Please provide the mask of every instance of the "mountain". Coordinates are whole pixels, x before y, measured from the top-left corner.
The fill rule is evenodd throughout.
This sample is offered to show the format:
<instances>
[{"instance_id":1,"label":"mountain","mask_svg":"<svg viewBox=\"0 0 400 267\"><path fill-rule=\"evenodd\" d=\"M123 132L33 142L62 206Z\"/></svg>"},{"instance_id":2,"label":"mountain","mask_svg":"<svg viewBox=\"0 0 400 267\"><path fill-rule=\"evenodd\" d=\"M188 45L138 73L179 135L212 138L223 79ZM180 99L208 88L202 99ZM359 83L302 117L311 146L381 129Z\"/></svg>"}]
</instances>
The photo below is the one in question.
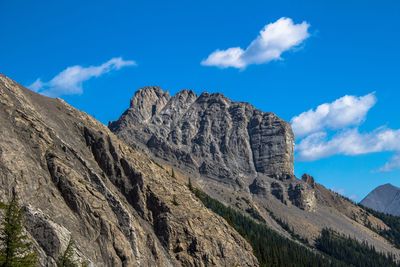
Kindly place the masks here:
<instances>
[{"instance_id":1,"label":"mountain","mask_svg":"<svg viewBox=\"0 0 400 267\"><path fill-rule=\"evenodd\" d=\"M342 234L373 245L378 251L389 252L399 256L399 251L388 240L376 233L381 229L390 229L383 221L349 200L317 183L311 175L305 174L300 179L294 176L294 137L290 125L271 112L263 112L247 103L232 101L220 93L196 95L193 91L184 90L173 96L158 87L145 87L135 93L128 108L117 121L108 123L110 130L132 147L152 157L155 162L180 173L208 195L227 205L243 212L263 223L283 236L302 242L307 246L315 247L315 241L324 228L330 228Z\"/></svg>"},{"instance_id":2,"label":"mountain","mask_svg":"<svg viewBox=\"0 0 400 267\"><path fill-rule=\"evenodd\" d=\"M400 188L397 187L390 184L385 184L380 186L379 186L369 193L360 203L362 205L377 211L397 216L400 216Z\"/></svg>"},{"instance_id":3,"label":"mountain","mask_svg":"<svg viewBox=\"0 0 400 267\"><path fill-rule=\"evenodd\" d=\"M77 260L95 266L259 266L251 247L225 220L208 210L188 189L186 180L179 179L137 149L128 147L106 127L88 115L73 108L60 99L48 98L29 91L7 77L0 74L0 201L7 201L12 194L16 195L24 209L26 230L38 251L41 266L56 266L55 261L65 250L70 239L75 240Z\"/></svg>"},{"instance_id":4,"label":"mountain","mask_svg":"<svg viewBox=\"0 0 400 267\"><path fill-rule=\"evenodd\" d=\"M257 110L249 104L232 102L221 94L212 94L204 93L197 97L193 91L183 90L173 97L157 87L148 87L137 92L131 101L131 108L126 111L118 121L110 124L110 129L115 132L129 144L144 143L158 157L179 163L184 167L197 170L201 173L210 176L218 177L229 183L247 183L246 178L259 173L283 180L293 176L293 134L290 126L285 122L272 113L264 113ZM232 181L232 177L236 177L236 181Z\"/></svg>"},{"instance_id":5,"label":"mountain","mask_svg":"<svg viewBox=\"0 0 400 267\"><path fill-rule=\"evenodd\" d=\"M265 113L246 103L234 102L222 95L204 93L199 96L187 89L173 96L156 87L147 87L136 92L127 111L118 120L107 127L83 112L76 110L62 100L50 98L31 92L5 76L0 76L0 202L6 202L15 194L24 212L24 228L39 255L40 266L56 266L56 261L65 251L70 240L74 240L74 256L77 261L93 266L200 266L355 266L364 266L364 262L382 263L378 266L396 266L389 254L399 258L399 223L392 220L389 225L384 217L378 216L318 184L312 176L307 174L298 179L293 173L293 135L290 125L272 113Z\"/></svg>"}]
</instances>

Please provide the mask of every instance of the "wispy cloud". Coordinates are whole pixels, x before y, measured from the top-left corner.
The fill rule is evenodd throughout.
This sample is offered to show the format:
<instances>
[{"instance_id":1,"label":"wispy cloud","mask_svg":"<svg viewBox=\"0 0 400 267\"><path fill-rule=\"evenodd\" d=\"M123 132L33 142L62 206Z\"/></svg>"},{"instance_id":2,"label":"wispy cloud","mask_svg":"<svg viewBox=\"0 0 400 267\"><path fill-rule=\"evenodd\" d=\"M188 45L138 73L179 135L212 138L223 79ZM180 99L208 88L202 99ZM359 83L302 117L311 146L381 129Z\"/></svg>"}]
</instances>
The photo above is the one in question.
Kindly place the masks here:
<instances>
[{"instance_id":1,"label":"wispy cloud","mask_svg":"<svg viewBox=\"0 0 400 267\"><path fill-rule=\"evenodd\" d=\"M292 19L283 17L273 23L267 24L260 32L256 39L251 42L249 46L245 49L238 47L234 47L223 50L216 50L200 63L204 66L216 66L222 68L232 67L242 69L251 64L260 64L267 63L274 60L280 60L283 53L299 45L310 36L308 31L310 24L304 21L299 24L295 24Z\"/></svg>"},{"instance_id":2,"label":"wispy cloud","mask_svg":"<svg viewBox=\"0 0 400 267\"><path fill-rule=\"evenodd\" d=\"M379 169L380 172L387 172L391 171L395 169L399 169L400 167L400 152L399 152L393 156L386 164Z\"/></svg>"},{"instance_id":3,"label":"wispy cloud","mask_svg":"<svg viewBox=\"0 0 400 267\"><path fill-rule=\"evenodd\" d=\"M44 83L40 78L27 87L32 90L47 96L55 97L63 95L83 94L83 83L88 80L92 78L99 77L102 75L115 70L118 70L124 67L131 66L136 66L136 62L131 60L125 60L120 57L116 57L118 58L113 58L102 64L101 65L85 67L78 65L72 66L65 69L58 74L50 80Z\"/></svg>"},{"instance_id":4,"label":"wispy cloud","mask_svg":"<svg viewBox=\"0 0 400 267\"><path fill-rule=\"evenodd\" d=\"M291 121L292 127L296 137L301 137L305 135L327 129L340 129L348 126L357 125L364 121L367 113L376 103L376 98L373 92L364 96L359 97L346 95L330 103L325 103L320 105L315 109L311 109L297 116L293 117Z\"/></svg>"},{"instance_id":5,"label":"wispy cloud","mask_svg":"<svg viewBox=\"0 0 400 267\"><path fill-rule=\"evenodd\" d=\"M311 161L336 155L348 155L350 156L387 151L396 153L392 159L379 169L379 171L389 171L400 167L400 129L392 129L385 127L379 127L369 132L363 132L359 130L359 126L366 120L367 113L376 104L377 100L374 92L363 96L354 96L346 95L330 103L326 103L319 105L316 109L311 109L292 118L291 123L296 136L296 159L303 161Z\"/></svg>"}]
</instances>

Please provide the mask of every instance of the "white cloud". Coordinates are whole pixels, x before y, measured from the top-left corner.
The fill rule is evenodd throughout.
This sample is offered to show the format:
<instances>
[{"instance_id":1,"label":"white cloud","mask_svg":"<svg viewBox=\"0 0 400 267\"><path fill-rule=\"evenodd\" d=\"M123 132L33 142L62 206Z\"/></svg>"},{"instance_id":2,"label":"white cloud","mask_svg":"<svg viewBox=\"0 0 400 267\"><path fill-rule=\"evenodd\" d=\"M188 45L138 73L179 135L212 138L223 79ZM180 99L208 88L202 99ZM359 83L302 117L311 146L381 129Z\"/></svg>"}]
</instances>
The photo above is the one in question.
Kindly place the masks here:
<instances>
[{"instance_id":1,"label":"white cloud","mask_svg":"<svg viewBox=\"0 0 400 267\"><path fill-rule=\"evenodd\" d=\"M296 136L296 159L302 161L312 161L336 155L345 155L352 156L371 153L384 152L393 152L396 154L378 171L390 171L394 169L400 168L400 129L392 129L385 127L380 127L370 132L360 132L359 125L364 121L369 110L374 106L377 101L374 92L360 97L346 95L330 103L325 103L320 105L315 109L311 109L292 118L291 123L294 132Z\"/></svg>"},{"instance_id":2,"label":"white cloud","mask_svg":"<svg viewBox=\"0 0 400 267\"><path fill-rule=\"evenodd\" d=\"M124 67L129 66L134 66L136 65L135 61L128 60L124 60L120 57L117 58L113 58L106 62L100 65L96 66L83 67L79 65L71 66L62 71L49 81L48 82L44 82L39 79L27 87L32 90L48 96L54 97L62 95L83 94L83 82L84 82L92 78L98 77L104 74L114 70L118 70Z\"/></svg>"},{"instance_id":3,"label":"white cloud","mask_svg":"<svg viewBox=\"0 0 400 267\"><path fill-rule=\"evenodd\" d=\"M340 129L349 126L357 125L364 121L368 111L376 104L376 98L374 92L360 97L348 95L342 97L330 103L325 103L320 105L315 109L311 109L292 118L291 124L296 137L300 137L326 129Z\"/></svg>"},{"instance_id":4,"label":"white cloud","mask_svg":"<svg viewBox=\"0 0 400 267\"><path fill-rule=\"evenodd\" d=\"M399 169L400 167L400 155L399 153L395 155L386 163L386 164L379 169L379 171L384 172L386 172L391 171L395 169Z\"/></svg>"},{"instance_id":5,"label":"white cloud","mask_svg":"<svg viewBox=\"0 0 400 267\"><path fill-rule=\"evenodd\" d=\"M395 130L382 127L368 133L361 133L356 129L350 129L344 130L334 135L332 138L328 139L328 136L326 132L319 132L311 134L300 141L296 146L297 157L299 160L310 161L335 155L358 155L377 152L388 151L400 151L400 130Z\"/></svg>"},{"instance_id":6,"label":"white cloud","mask_svg":"<svg viewBox=\"0 0 400 267\"><path fill-rule=\"evenodd\" d=\"M229 48L225 50L216 50L200 63L205 66L216 66L222 68L232 67L242 69L251 64L261 64L281 59L281 54L301 44L310 35L308 31L310 25L304 21L299 24L294 24L292 19L283 17L273 23L267 24L260 32L256 39L251 42L249 46L245 49L238 47Z\"/></svg>"}]
</instances>

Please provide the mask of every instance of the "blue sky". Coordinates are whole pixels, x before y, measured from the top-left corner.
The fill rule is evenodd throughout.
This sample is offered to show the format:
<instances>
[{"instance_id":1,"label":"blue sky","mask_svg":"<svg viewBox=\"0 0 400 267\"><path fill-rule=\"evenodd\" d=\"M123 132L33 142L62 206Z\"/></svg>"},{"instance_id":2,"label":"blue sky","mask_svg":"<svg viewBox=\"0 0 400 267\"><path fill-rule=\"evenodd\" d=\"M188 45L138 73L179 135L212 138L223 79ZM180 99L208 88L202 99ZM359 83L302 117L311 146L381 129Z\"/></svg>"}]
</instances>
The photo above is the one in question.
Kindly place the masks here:
<instances>
[{"instance_id":1,"label":"blue sky","mask_svg":"<svg viewBox=\"0 0 400 267\"><path fill-rule=\"evenodd\" d=\"M36 82L36 89L43 93L60 96L76 107L89 113L104 123L116 119L126 109L135 90L146 85L158 85L173 93L184 88L190 88L199 93L203 91L220 92L235 100L249 102L264 111L273 111L287 121L311 109L307 116L310 121L319 120L318 126L300 125L307 128L298 139L297 159L295 164L296 174L310 173L321 183L359 201L374 186L389 182L400 187L399 148L400 111L398 104L400 97L400 15L400 2L396 1L144 1L66 1L0 0L0 71L27 86L40 79L41 83ZM316 107L326 102L330 112L315 112ZM218 49L225 53L223 60L211 56ZM280 18L289 18L286 25L277 25ZM385 172L378 171L389 162L393 162ZM64 78L73 74L75 79L66 83ZM347 114L344 122L334 119ZM313 158L303 156L307 152L317 156ZM280 31L278 37L273 37L275 31ZM354 96L343 100L344 95ZM321 140L321 133L327 135Z\"/></svg>"}]
</instances>

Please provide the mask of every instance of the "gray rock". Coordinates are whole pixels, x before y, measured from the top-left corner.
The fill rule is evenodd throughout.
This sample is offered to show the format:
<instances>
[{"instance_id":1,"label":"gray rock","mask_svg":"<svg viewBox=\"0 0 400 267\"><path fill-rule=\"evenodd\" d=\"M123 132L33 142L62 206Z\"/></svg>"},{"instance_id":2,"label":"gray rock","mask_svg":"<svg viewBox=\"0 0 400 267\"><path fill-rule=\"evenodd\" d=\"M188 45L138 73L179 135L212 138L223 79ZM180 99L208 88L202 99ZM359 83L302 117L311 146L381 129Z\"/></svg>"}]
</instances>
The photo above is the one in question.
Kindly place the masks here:
<instances>
[{"instance_id":1,"label":"gray rock","mask_svg":"<svg viewBox=\"0 0 400 267\"><path fill-rule=\"evenodd\" d=\"M60 99L51 99L29 91L5 76L0 76L0 200L6 201L14 191L25 209L25 227L38 252L41 266L55 266L55 259L64 252L68 241L72 238L76 244L75 255L78 262L86 262L93 266L233 266L259 266L250 245L220 217L209 211L188 189L186 182L173 177L164 169L139 150L129 147L115 136L109 129L88 115L73 108ZM169 96L159 90L143 90L141 96L133 100L133 106L139 107L132 120L150 120L169 102ZM191 97L189 91L181 97ZM154 104L148 107L146 99ZM180 205L173 205L174 198Z\"/></svg>"},{"instance_id":2,"label":"gray rock","mask_svg":"<svg viewBox=\"0 0 400 267\"><path fill-rule=\"evenodd\" d=\"M296 181L296 182L289 184L288 193L289 200L293 203L292 204L296 206L301 209L309 211L314 211L316 206L316 201L315 192L313 188L309 185L305 183L301 183Z\"/></svg>"},{"instance_id":3,"label":"gray rock","mask_svg":"<svg viewBox=\"0 0 400 267\"><path fill-rule=\"evenodd\" d=\"M284 194L284 190L282 186L282 185L277 182L272 182L271 185L271 194L274 196L283 203L284 203L284 198L285 200Z\"/></svg>"},{"instance_id":4,"label":"gray rock","mask_svg":"<svg viewBox=\"0 0 400 267\"><path fill-rule=\"evenodd\" d=\"M397 187L390 184L385 184L376 188L367 195L360 203L365 206L380 212L391 214L396 216L400 216L400 188Z\"/></svg>"},{"instance_id":5,"label":"gray rock","mask_svg":"<svg viewBox=\"0 0 400 267\"><path fill-rule=\"evenodd\" d=\"M307 174L303 174L301 178L302 180L303 181L309 185L313 188L315 188L316 183L315 182L314 177L310 176L312 175Z\"/></svg>"},{"instance_id":6,"label":"gray rock","mask_svg":"<svg viewBox=\"0 0 400 267\"><path fill-rule=\"evenodd\" d=\"M184 90L172 97L157 87L146 87L136 92L127 111L117 121L110 123L109 128L128 144L141 144L147 147L157 157L198 171L203 175L220 179L233 183L235 177L245 177L254 176L257 172L279 179L293 178L293 135L290 125L272 113L261 112L247 103L234 102L228 99L221 94L210 94L206 93L196 96L193 91ZM248 185L253 181L245 180L243 184Z\"/></svg>"},{"instance_id":7,"label":"gray rock","mask_svg":"<svg viewBox=\"0 0 400 267\"><path fill-rule=\"evenodd\" d=\"M290 125L272 113L259 111L250 104L232 101L220 94L203 93L197 97L192 91L184 90L172 96L157 87L146 87L136 92L129 107L118 120L109 124L109 128L134 149L138 147L147 153L158 163L178 171L186 181L190 180L208 194L224 203L249 214L255 218L265 222L273 229L290 238L290 233L280 227L276 220L285 221L294 232L312 243L319 236L322 229L329 227L362 241L366 241L380 251L393 253L397 255L399 251L368 227L375 229L386 229L386 225L377 218L367 215L366 211L346 199L316 183L313 177L307 174L298 179L294 176L293 155L294 138ZM185 246L178 244L176 250L181 251ZM190 246L197 247L197 241Z\"/></svg>"}]
</instances>

